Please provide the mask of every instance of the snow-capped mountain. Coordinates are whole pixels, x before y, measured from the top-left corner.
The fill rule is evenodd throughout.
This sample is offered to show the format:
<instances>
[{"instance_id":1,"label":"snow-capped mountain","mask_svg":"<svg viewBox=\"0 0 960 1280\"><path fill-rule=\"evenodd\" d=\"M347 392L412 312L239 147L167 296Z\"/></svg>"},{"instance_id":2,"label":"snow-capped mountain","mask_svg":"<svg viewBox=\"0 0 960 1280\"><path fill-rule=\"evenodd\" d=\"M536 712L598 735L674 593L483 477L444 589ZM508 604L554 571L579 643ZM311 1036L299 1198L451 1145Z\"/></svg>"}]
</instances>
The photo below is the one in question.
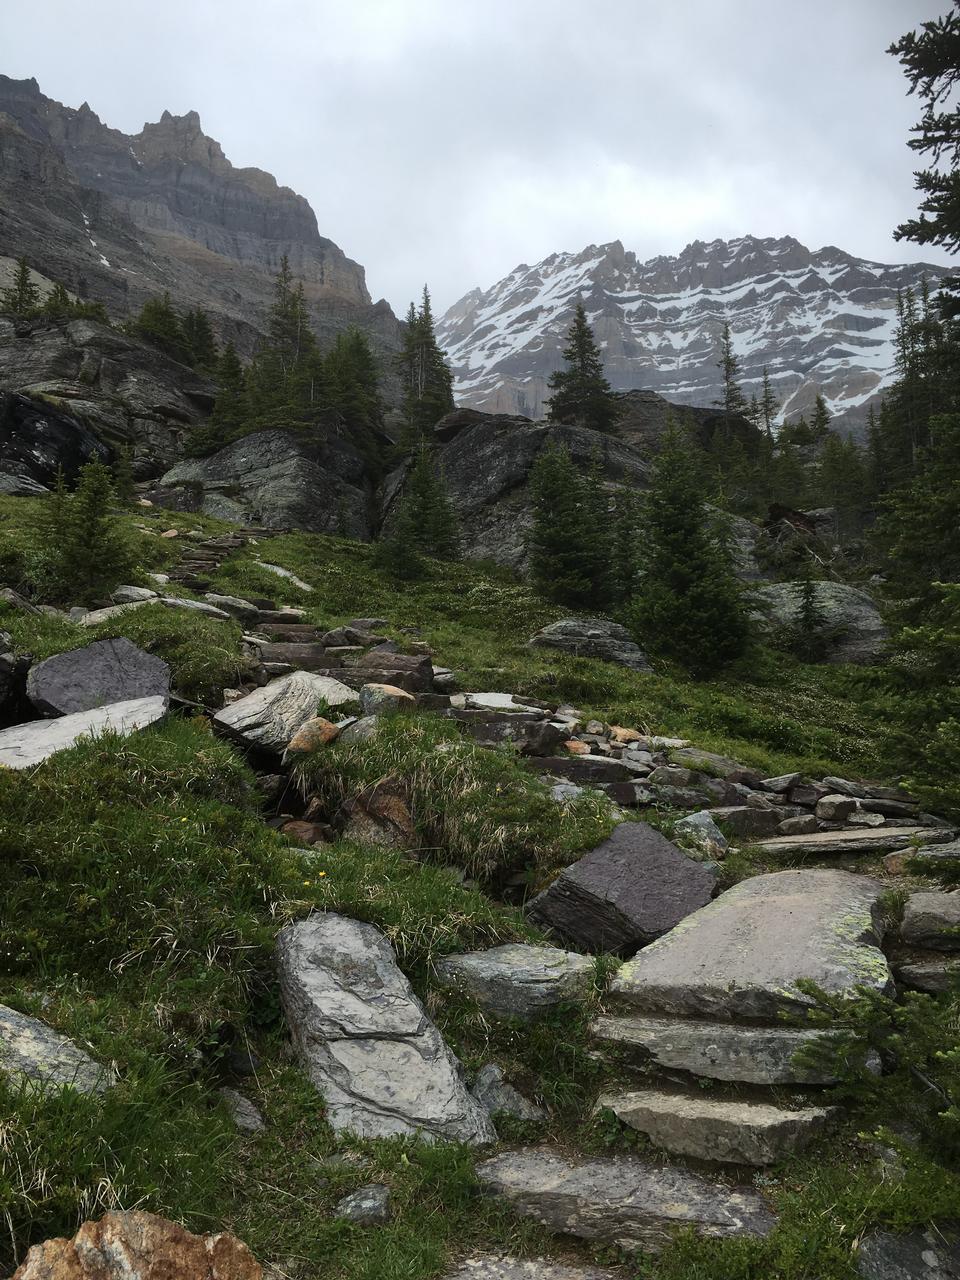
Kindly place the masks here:
<instances>
[{"instance_id":1,"label":"snow-capped mountain","mask_svg":"<svg viewBox=\"0 0 960 1280\"><path fill-rule=\"evenodd\" d=\"M437 328L455 375L458 402L480 409L542 417L549 374L562 365L561 353L576 301L582 299L604 356L607 376L616 390L647 388L680 403L709 405L719 397L718 344L724 322L729 322L746 395L758 392L765 366L788 419L810 407L817 392L822 392L838 424L855 431L873 402L894 377L897 289L935 287L946 269L929 264L885 265L860 259L831 246L812 252L796 240L746 237L729 241L693 242L676 257L661 256L642 263L619 242L553 255L533 267L523 264L487 291L474 290L448 309Z\"/></svg>"}]
</instances>

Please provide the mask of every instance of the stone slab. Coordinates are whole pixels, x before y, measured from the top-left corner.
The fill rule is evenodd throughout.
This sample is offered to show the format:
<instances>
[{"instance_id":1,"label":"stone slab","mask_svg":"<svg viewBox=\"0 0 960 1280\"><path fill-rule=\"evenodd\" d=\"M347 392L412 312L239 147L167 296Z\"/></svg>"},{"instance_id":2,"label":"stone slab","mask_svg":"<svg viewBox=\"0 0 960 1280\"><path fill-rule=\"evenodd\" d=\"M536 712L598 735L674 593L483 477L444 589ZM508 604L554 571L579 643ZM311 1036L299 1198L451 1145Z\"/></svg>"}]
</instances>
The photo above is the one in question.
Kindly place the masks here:
<instances>
[{"instance_id":1,"label":"stone slab","mask_svg":"<svg viewBox=\"0 0 960 1280\"><path fill-rule=\"evenodd\" d=\"M693 914L621 967L610 987L612 997L633 1010L726 1020L777 1019L782 1012L802 1012L812 1000L796 988L798 980L809 979L830 993L843 994L861 985L882 993L892 989L891 976L879 943L876 907L884 886L870 878L830 869L801 869L765 874L741 882Z\"/></svg>"},{"instance_id":2,"label":"stone slab","mask_svg":"<svg viewBox=\"0 0 960 1280\"><path fill-rule=\"evenodd\" d=\"M511 943L485 950L444 957L435 966L441 984L462 990L477 1001L483 1009L496 1016L533 1020L560 1002L582 1000L592 988L595 970L593 959L554 947Z\"/></svg>"},{"instance_id":3,"label":"stone slab","mask_svg":"<svg viewBox=\"0 0 960 1280\"><path fill-rule=\"evenodd\" d=\"M110 1083L110 1074L76 1044L41 1021L0 1004L0 1073L15 1085L25 1082L34 1083L45 1091L54 1091L69 1086L84 1094L101 1093Z\"/></svg>"},{"instance_id":4,"label":"stone slab","mask_svg":"<svg viewBox=\"0 0 960 1280\"><path fill-rule=\"evenodd\" d=\"M944 828L942 834L935 829L911 824L910 825L886 826L881 829L864 828L838 831L825 831L807 835L782 836L758 842L758 846L765 854L794 856L808 853L821 856L850 854L885 853L904 848L919 838L928 843L952 840L956 832Z\"/></svg>"},{"instance_id":5,"label":"stone slab","mask_svg":"<svg viewBox=\"0 0 960 1280\"><path fill-rule=\"evenodd\" d=\"M26 690L28 698L41 713L48 716L58 716L86 711L116 703L151 697L168 697L170 692L170 668L163 660L142 650L124 637L98 641L80 648L58 654L33 665L28 672Z\"/></svg>"},{"instance_id":6,"label":"stone slab","mask_svg":"<svg viewBox=\"0 0 960 1280\"><path fill-rule=\"evenodd\" d=\"M960 892L926 891L912 894L907 901L901 927L901 937L908 946L947 951L960 951Z\"/></svg>"},{"instance_id":7,"label":"stone slab","mask_svg":"<svg viewBox=\"0 0 960 1280\"><path fill-rule=\"evenodd\" d=\"M621 1280L623 1273L592 1267L573 1266L563 1263L555 1263L542 1259L519 1259L507 1256L489 1256L463 1260L453 1272L448 1272L443 1280Z\"/></svg>"},{"instance_id":8,"label":"stone slab","mask_svg":"<svg viewBox=\"0 0 960 1280\"><path fill-rule=\"evenodd\" d=\"M295 671L274 681L218 711L212 720L220 729L248 745L278 752L283 751L299 729L308 721L316 717L321 702L334 709L355 703L358 696L355 691L333 677L310 672Z\"/></svg>"},{"instance_id":9,"label":"stone slab","mask_svg":"<svg viewBox=\"0 0 960 1280\"><path fill-rule=\"evenodd\" d=\"M115 703L104 707L68 715L56 719L31 722L0 731L0 768L23 769L36 766L57 752L71 748L81 740L110 733L124 737L157 722L165 716L168 706L168 698L157 696Z\"/></svg>"}]
</instances>

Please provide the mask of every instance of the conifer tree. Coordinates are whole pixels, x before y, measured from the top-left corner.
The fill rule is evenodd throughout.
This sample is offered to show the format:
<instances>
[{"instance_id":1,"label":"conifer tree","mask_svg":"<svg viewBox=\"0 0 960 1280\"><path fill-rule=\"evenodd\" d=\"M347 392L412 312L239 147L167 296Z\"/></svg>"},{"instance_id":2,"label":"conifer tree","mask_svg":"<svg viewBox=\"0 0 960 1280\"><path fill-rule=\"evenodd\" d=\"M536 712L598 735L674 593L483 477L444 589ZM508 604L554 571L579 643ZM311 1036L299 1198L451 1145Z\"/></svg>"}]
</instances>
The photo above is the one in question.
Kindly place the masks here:
<instances>
[{"instance_id":1,"label":"conifer tree","mask_svg":"<svg viewBox=\"0 0 960 1280\"><path fill-rule=\"evenodd\" d=\"M722 408L729 431L732 425L732 419L737 416L744 416L747 411L747 403L739 382L740 368L739 360L734 350L730 324L725 322L721 333L719 358L716 365L720 371L722 384L721 396L715 403Z\"/></svg>"},{"instance_id":2,"label":"conifer tree","mask_svg":"<svg viewBox=\"0 0 960 1280\"><path fill-rule=\"evenodd\" d=\"M0 293L0 311L11 313L23 317L31 315L40 305L40 291L38 285L33 282L29 266L24 256L17 259L14 277L11 286Z\"/></svg>"},{"instance_id":3,"label":"conifer tree","mask_svg":"<svg viewBox=\"0 0 960 1280\"><path fill-rule=\"evenodd\" d=\"M124 443L119 447L114 461L112 465L112 480L115 498L118 505L128 507L132 505L136 499L136 490L133 469L133 453L129 444Z\"/></svg>"},{"instance_id":4,"label":"conifer tree","mask_svg":"<svg viewBox=\"0 0 960 1280\"><path fill-rule=\"evenodd\" d=\"M169 292L165 292L161 295L148 299L143 305L139 314L132 323L131 327L136 336L156 347L171 358L185 364L190 364L190 352L181 322L173 306Z\"/></svg>"},{"instance_id":5,"label":"conifer tree","mask_svg":"<svg viewBox=\"0 0 960 1280\"><path fill-rule=\"evenodd\" d=\"M582 302L578 300L568 336L568 342L562 353L566 367L551 374L548 383L551 393L547 415L549 421L567 424L577 424L601 431L610 431L618 415L618 402L605 375L601 352L597 345Z\"/></svg>"},{"instance_id":6,"label":"conifer tree","mask_svg":"<svg viewBox=\"0 0 960 1280\"><path fill-rule=\"evenodd\" d=\"M774 421L780 409L780 404L773 391L769 376L768 369L764 366L762 378L762 388L759 403L761 425L767 436L772 439Z\"/></svg>"},{"instance_id":7,"label":"conifer tree","mask_svg":"<svg viewBox=\"0 0 960 1280\"><path fill-rule=\"evenodd\" d=\"M640 557L641 505L636 491L620 488L616 493L611 532L611 595L614 603L623 603L631 598L636 588Z\"/></svg>"},{"instance_id":8,"label":"conifer tree","mask_svg":"<svg viewBox=\"0 0 960 1280\"><path fill-rule=\"evenodd\" d=\"M649 489L643 498L643 557L637 593L628 611L631 625L640 642L654 652L673 659L698 676L708 675L743 653L749 634L742 590L734 574L728 540L705 506L696 462L685 436L673 425L666 432L652 470Z\"/></svg>"},{"instance_id":9,"label":"conifer tree","mask_svg":"<svg viewBox=\"0 0 960 1280\"><path fill-rule=\"evenodd\" d=\"M818 392L815 401L814 411L809 426L814 443L820 443L826 439L830 431L831 416L822 393Z\"/></svg>"},{"instance_id":10,"label":"conifer tree","mask_svg":"<svg viewBox=\"0 0 960 1280\"><path fill-rule=\"evenodd\" d=\"M591 522L591 505L586 498L584 481L577 470L566 447L550 441L539 453L530 474L533 519L528 541L532 579L537 589L545 598L567 606L586 609L598 607L597 586L592 576L596 563L596 554L592 539L603 539L604 530L594 528Z\"/></svg>"},{"instance_id":11,"label":"conifer tree","mask_svg":"<svg viewBox=\"0 0 960 1280\"><path fill-rule=\"evenodd\" d=\"M194 368L206 372L215 370L219 354L212 326L208 316L201 308L196 308L184 314L182 322L182 332L191 363Z\"/></svg>"},{"instance_id":12,"label":"conifer tree","mask_svg":"<svg viewBox=\"0 0 960 1280\"><path fill-rule=\"evenodd\" d=\"M437 422L454 408L451 373L444 354L436 339L429 290L425 284L419 311L412 302L407 313L403 347L397 361L402 387L402 408L406 425L407 442L412 445L427 437Z\"/></svg>"},{"instance_id":13,"label":"conifer tree","mask_svg":"<svg viewBox=\"0 0 960 1280\"><path fill-rule=\"evenodd\" d=\"M409 515L417 548L423 554L442 559L455 559L458 551L459 539L456 517L448 495L443 477L431 450L424 440L418 447L413 464L404 486L404 506Z\"/></svg>"},{"instance_id":14,"label":"conifer tree","mask_svg":"<svg viewBox=\"0 0 960 1280\"><path fill-rule=\"evenodd\" d=\"M829 637L827 617L819 601L816 581L811 572L808 558L803 575L792 587L795 600L795 617L790 629L789 646L795 655L805 662L814 663L822 661L827 651Z\"/></svg>"},{"instance_id":15,"label":"conifer tree","mask_svg":"<svg viewBox=\"0 0 960 1280\"><path fill-rule=\"evenodd\" d=\"M374 548L374 564L383 572L398 581L414 581L426 575L426 567L418 546L418 538L414 520L408 502L401 500L397 513L388 532L380 537Z\"/></svg>"}]
</instances>

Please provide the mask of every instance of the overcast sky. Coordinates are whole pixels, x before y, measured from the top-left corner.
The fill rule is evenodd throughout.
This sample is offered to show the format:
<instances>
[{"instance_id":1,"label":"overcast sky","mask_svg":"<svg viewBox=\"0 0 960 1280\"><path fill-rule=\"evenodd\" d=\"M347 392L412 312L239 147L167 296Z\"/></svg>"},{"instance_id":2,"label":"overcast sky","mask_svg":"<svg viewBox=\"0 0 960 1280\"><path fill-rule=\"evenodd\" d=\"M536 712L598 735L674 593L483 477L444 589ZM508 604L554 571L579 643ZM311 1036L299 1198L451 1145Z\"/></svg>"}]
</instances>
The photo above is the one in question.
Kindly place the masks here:
<instances>
[{"instance_id":1,"label":"overcast sky","mask_svg":"<svg viewBox=\"0 0 960 1280\"><path fill-rule=\"evenodd\" d=\"M0 0L0 70L17 77L35 76L46 94L76 107L85 99L106 123L134 133L166 108L178 114L194 109L234 163L264 168L311 200L322 232L365 267L372 297L386 297L400 313L427 279L440 310L472 288L489 286L522 262L619 238L641 258L678 251L693 238L793 235L814 249L828 243L879 261L946 260L943 254L893 242L892 227L916 210L907 130L920 113L895 60L883 52L894 38L948 8L948 0L339 0L52 0L29 4Z\"/></svg>"}]
</instances>

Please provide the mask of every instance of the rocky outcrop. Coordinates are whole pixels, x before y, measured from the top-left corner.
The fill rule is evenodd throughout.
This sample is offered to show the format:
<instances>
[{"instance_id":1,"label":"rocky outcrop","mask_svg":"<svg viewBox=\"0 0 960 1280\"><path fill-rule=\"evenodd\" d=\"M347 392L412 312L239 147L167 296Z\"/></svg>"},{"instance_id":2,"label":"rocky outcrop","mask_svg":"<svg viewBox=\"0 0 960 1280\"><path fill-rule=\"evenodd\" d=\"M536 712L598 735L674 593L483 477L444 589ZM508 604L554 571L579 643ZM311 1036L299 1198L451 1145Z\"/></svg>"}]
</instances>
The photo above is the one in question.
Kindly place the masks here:
<instances>
[{"instance_id":1,"label":"rocky outcrop","mask_svg":"<svg viewBox=\"0 0 960 1280\"><path fill-rule=\"evenodd\" d=\"M567 618L547 625L532 637L529 643L532 647L551 648L578 657L590 657L613 662L644 673L652 670L646 656L632 638L626 628L606 619L584 618Z\"/></svg>"},{"instance_id":2,"label":"rocky outcrop","mask_svg":"<svg viewBox=\"0 0 960 1280\"><path fill-rule=\"evenodd\" d=\"M0 731L0 766L12 769L26 769L41 763L55 753L74 746L83 739L109 733L125 736L159 721L167 713L168 699L159 695L117 703L96 709L63 716L57 719L20 724Z\"/></svg>"},{"instance_id":3,"label":"rocky outcrop","mask_svg":"<svg viewBox=\"0 0 960 1280\"><path fill-rule=\"evenodd\" d=\"M824 636L827 643L826 662L868 664L881 660L887 645L889 635L876 604L865 592L847 584L823 581L815 584L815 604L825 619ZM755 620L768 632L775 633L796 624L800 605L797 583L759 584L755 589Z\"/></svg>"},{"instance_id":4,"label":"rocky outcrop","mask_svg":"<svg viewBox=\"0 0 960 1280\"><path fill-rule=\"evenodd\" d=\"M34 464L40 468L35 477L48 488L55 479L57 467L62 465L70 478L80 464L98 452L102 457L129 446L135 475L144 479L159 475L182 456L184 438L189 429L204 418L214 404L215 386L209 379L111 327L89 319L23 322L0 316L0 385L31 399L0 412L0 441L6 431L15 431L3 451L5 471L9 447L26 448L35 423L52 444ZM78 439L94 438L80 450ZM2 425L9 414L9 427Z\"/></svg>"},{"instance_id":5,"label":"rocky outcrop","mask_svg":"<svg viewBox=\"0 0 960 1280\"><path fill-rule=\"evenodd\" d=\"M281 529L300 529L314 532L343 533L362 539L370 537L364 463L357 451L344 440L272 430L249 435L206 458L183 462L164 474L147 496L157 504L179 510L199 512L238 523Z\"/></svg>"},{"instance_id":6,"label":"rocky outcrop","mask_svg":"<svg viewBox=\"0 0 960 1280\"><path fill-rule=\"evenodd\" d=\"M233 1236L225 1233L197 1237L178 1224L144 1211L110 1212L100 1219L84 1223L72 1239L53 1238L31 1248L12 1280L261 1280L262 1270L247 1247Z\"/></svg>"},{"instance_id":7,"label":"rocky outcrop","mask_svg":"<svg viewBox=\"0 0 960 1280\"><path fill-rule=\"evenodd\" d=\"M776 239L747 236L733 240L695 241L676 256L659 256L642 263L618 241L553 255L532 266L523 264L485 291L475 289L451 307L437 325L452 365L458 402L478 409L543 417L549 375L559 367L575 303L582 299L604 354L605 373L616 391L642 387L685 405L710 406L722 398L716 354L722 325L729 322L747 396L760 391L765 367L788 417L808 410L821 390L833 415L851 425L864 422L867 407L895 377L893 333L898 291L909 286L918 291L925 277L933 289L946 270L930 264L884 265L859 259L831 245L813 252L791 237Z\"/></svg>"},{"instance_id":8,"label":"rocky outcrop","mask_svg":"<svg viewBox=\"0 0 960 1280\"><path fill-rule=\"evenodd\" d=\"M0 394L0 493L15 496L36 496L48 492L55 484L58 470L62 470L68 482L73 480L82 466L98 458L107 459L109 450L75 418L47 402L16 394ZM4 324L0 318L0 343Z\"/></svg>"},{"instance_id":9,"label":"rocky outcrop","mask_svg":"<svg viewBox=\"0 0 960 1280\"><path fill-rule=\"evenodd\" d=\"M400 971L389 943L376 928L331 913L284 928L278 939L281 999L296 1051L326 1104L326 1119L335 1132L350 1131L368 1139L407 1135L477 1144L495 1140L495 1132L487 1114L466 1089L458 1063Z\"/></svg>"},{"instance_id":10,"label":"rocky outcrop","mask_svg":"<svg viewBox=\"0 0 960 1280\"><path fill-rule=\"evenodd\" d=\"M120 637L95 642L82 648L61 653L34 665L28 673L26 690L28 698L43 715L57 716L86 711L109 704L156 696L167 698L170 691L170 668L164 661L141 650L127 639Z\"/></svg>"}]
</instances>

